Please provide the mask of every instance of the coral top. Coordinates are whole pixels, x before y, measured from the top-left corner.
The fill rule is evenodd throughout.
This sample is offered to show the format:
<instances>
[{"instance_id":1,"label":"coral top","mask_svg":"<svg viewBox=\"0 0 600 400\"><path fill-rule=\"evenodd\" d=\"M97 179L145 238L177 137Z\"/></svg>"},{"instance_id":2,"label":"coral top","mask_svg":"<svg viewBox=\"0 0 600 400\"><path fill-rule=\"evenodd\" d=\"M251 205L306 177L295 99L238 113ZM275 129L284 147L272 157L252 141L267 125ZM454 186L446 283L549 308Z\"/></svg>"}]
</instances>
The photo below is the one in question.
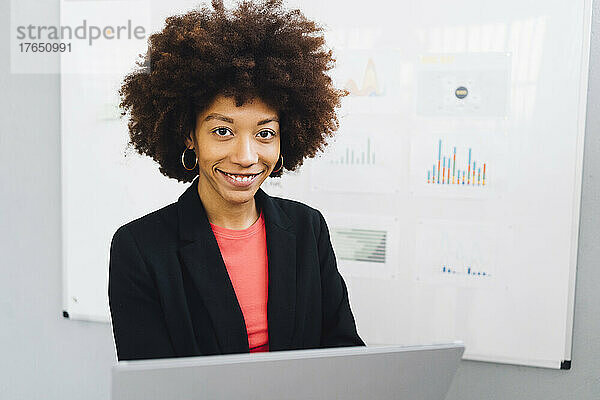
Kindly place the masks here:
<instances>
[{"instance_id":1,"label":"coral top","mask_svg":"<svg viewBox=\"0 0 600 400\"><path fill-rule=\"evenodd\" d=\"M248 341L251 353L268 351L268 332L267 309L268 287L268 266L265 225L262 211L259 218L250 228L239 230L228 229L210 223L213 231L244 317L248 337Z\"/></svg>"}]
</instances>

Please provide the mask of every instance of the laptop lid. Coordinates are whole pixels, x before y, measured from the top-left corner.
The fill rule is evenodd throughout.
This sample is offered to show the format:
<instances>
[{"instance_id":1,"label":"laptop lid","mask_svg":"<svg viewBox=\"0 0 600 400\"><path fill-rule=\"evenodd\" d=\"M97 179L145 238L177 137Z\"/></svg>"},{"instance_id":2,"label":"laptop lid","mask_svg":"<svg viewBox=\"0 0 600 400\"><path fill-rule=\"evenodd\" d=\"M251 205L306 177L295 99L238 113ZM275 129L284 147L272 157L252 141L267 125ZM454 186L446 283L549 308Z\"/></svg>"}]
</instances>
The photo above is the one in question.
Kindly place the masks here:
<instances>
[{"instance_id":1,"label":"laptop lid","mask_svg":"<svg viewBox=\"0 0 600 400\"><path fill-rule=\"evenodd\" d=\"M273 400L294 399L328 400L335 399L353 400L376 399L403 399L440 400L444 399L464 351L462 341L448 344L413 346L389 346L349 347L194 357L148 360L122 361L112 367L112 400L241 399Z\"/></svg>"}]
</instances>

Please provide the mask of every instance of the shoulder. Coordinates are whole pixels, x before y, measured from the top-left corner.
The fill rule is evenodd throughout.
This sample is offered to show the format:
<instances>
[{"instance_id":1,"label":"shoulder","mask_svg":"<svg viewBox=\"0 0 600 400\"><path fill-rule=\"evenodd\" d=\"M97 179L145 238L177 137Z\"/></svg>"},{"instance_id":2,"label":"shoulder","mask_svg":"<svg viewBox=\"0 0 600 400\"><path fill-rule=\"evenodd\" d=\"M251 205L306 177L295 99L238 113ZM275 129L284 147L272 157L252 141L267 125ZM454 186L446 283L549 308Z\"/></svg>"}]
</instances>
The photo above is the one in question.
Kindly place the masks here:
<instances>
[{"instance_id":1,"label":"shoulder","mask_svg":"<svg viewBox=\"0 0 600 400\"><path fill-rule=\"evenodd\" d=\"M325 221L323 215L318 209L296 200L288 199L279 197L271 196L272 201L289 217L295 227L302 227L311 226L315 232L320 231L322 225L325 225Z\"/></svg>"},{"instance_id":2,"label":"shoulder","mask_svg":"<svg viewBox=\"0 0 600 400\"><path fill-rule=\"evenodd\" d=\"M113 236L113 242L124 235L130 235L138 242L142 241L146 242L150 237L157 236L164 237L170 234L177 235L177 203L172 203L134 219L120 226L115 232Z\"/></svg>"}]
</instances>

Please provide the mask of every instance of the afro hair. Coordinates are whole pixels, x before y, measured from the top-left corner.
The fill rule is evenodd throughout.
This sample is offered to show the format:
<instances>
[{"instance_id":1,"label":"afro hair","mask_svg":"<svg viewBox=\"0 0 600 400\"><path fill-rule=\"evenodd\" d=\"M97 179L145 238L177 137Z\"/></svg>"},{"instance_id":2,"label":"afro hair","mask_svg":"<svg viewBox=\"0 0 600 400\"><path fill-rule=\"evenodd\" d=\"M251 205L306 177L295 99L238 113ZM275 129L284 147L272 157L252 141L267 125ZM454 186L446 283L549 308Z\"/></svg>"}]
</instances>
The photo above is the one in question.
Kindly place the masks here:
<instances>
[{"instance_id":1,"label":"afro hair","mask_svg":"<svg viewBox=\"0 0 600 400\"><path fill-rule=\"evenodd\" d=\"M182 182L191 182L198 173L197 168L187 171L181 163L181 155L186 148L185 140L195 128L196 118L218 95L234 98L239 107L256 96L278 112L280 121L281 151L284 161L283 168L270 176L280 176L284 168L292 171L302 165L304 159L314 157L339 127L335 109L348 92L336 89L327 73L335 64L332 50L325 48L324 28L309 20L298 10L286 10L282 8L282 0L241 1L234 10L225 10L222 0L212 0L212 9L204 5L186 13L166 18L163 30L149 36L148 49L134 71L125 76L120 89L122 116L130 113L128 125L130 141L136 151L151 157L159 164L159 171L164 175Z\"/></svg>"}]
</instances>

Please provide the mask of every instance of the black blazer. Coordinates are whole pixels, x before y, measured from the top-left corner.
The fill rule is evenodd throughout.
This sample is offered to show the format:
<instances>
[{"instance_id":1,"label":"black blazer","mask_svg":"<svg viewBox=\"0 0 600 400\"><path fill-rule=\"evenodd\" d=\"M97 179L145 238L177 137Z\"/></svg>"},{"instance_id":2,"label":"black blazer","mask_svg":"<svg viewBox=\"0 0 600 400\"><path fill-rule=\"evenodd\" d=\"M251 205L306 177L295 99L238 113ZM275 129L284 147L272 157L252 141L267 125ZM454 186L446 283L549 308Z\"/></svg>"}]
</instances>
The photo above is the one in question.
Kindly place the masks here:
<instances>
[{"instance_id":1,"label":"black blazer","mask_svg":"<svg viewBox=\"0 0 600 400\"><path fill-rule=\"evenodd\" d=\"M125 360L240 353L249 353L249 348L243 315L197 190L198 177L175 202L122 226L113 235L110 251L108 296L118 360ZM349 303L347 288L338 270L326 223L320 211L298 202L269 196L260 188L254 197L265 218L268 262L268 302L267 306L269 351L365 345L358 335Z\"/></svg>"}]
</instances>

